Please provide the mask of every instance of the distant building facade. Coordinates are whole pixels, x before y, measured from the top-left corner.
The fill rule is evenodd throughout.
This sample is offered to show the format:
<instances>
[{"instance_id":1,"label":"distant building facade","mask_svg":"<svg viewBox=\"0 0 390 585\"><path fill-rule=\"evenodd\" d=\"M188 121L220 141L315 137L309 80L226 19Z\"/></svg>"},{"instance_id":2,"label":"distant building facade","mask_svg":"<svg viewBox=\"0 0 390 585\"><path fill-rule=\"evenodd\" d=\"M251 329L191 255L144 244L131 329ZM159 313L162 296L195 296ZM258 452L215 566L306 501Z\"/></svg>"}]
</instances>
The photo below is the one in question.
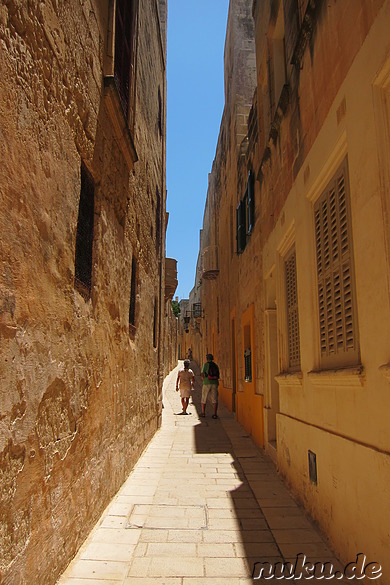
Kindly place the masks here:
<instances>
[{"instance_id":1,"label":"distant building facade","mask_svg":"<svg viewBox=\"0 0 390 585\"><path fill-rule=\"evenodd\" d=\"M15 2L11 0L0 7L0 125L2 149L0 176L0 374L1 382L0 397L0 581L9 585L24 583L48 585L62 572L160 424L163 377L176 361L174 351L164 356L177 322L168 314L176 280L174 260L166 283L165 237L166 221L166 0L117 0L61 2Z\"/></svg>"},{"instance_id":2,"label":"distant building facade","mask_svg":"<svg viewBox=\"0 0 390 585\"><path fill-rule=\"evenodd\" d=\"M384 575L388 574L390 434L387 416L390 405L390 317L389 294L390 272L390 109L390 2L291 0L246 2L231 0L225 50L226 101L207 197L199 256L203 318L198 336L201 362L210 350L220 366L222 378L221 397L262 448L271 456L295 493L327 535L341 560L353 560L360 551L382 564ZM196 348L196 339L187 340Z\"/></svg>"}]
</instances>

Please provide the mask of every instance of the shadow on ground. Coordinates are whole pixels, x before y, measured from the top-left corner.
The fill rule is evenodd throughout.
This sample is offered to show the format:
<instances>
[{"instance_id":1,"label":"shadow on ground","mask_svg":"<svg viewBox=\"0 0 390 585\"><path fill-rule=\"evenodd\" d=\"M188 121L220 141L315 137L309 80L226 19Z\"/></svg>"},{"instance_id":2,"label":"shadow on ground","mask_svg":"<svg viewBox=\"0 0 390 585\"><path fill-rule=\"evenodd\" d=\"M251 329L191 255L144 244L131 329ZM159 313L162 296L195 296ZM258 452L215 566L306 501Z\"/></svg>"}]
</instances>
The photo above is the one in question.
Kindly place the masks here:
<instances>
[{"instance_id":1,"label":"shadow on ground","mask_svg":"<svg viewBox=\"0 0 390 585\"><path fill-rule=\"evenodd\" d=\"M285 484L277 474L274 465L254 443L251 437L235 419L235 415L220 403L217 420L212 419L212 404L206 404L206 418L200 418L201 408L201 393L202 383L199 365L192 360L191 366L196 378L195 389L190 400L189 410L195 410L199 418L194 427L196 452L200 454L230 454L235 481L235 488L231 490L231 483L226 484L226 492L231 499L232 510L236 519L235 526L239 532L248 568L248 575L258 575L260 563L270 564L291 562L294 566L297 555L306 555L307 561L323 563L331 561L338 570L341 566L303 509L295 502ZM223 486L223 471L220 482ZM230 482L232 474L229 469Z\"/></svg>"}]
</instances>

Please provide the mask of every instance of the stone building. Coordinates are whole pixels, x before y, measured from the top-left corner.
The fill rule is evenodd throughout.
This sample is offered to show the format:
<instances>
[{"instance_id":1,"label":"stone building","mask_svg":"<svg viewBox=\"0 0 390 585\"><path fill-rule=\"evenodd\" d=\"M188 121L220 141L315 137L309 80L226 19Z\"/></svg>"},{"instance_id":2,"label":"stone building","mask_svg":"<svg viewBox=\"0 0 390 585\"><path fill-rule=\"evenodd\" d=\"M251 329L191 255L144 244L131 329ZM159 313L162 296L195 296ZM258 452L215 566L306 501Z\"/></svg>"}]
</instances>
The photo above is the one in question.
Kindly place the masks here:
<instances>
[{"instance_id":1,"label":"stone building","mask_svg":"<svg viewBox=\"0 0 390 585\"><path fill-rule=\"evenodd\" d=\"M0 582L8 585L21 584L47 585L54 583L132 467L160 423L162 380L177 358L163 355L176 326L168 311L176 280L174 261L168 261L170 274L166 280L165 254L166 204L165 154L166 142L166 0L84 0L31 2L7 0L0 5L0 126L2 149L0 173L0 496Z\"/></svg>"},{"instance_id":2,"label":"stone building","mask_svg":"<svg viewBox=\"0 0 390 585\"><path fill-rule=\"evenodd\" d=\"M221 398L277 465L298 498L328 536L336 553L348 563L360 552L383 566L383 583L389 583L390 430L386 420L389 409L390 317L389 295L390 275L390 108L390 1L363 1L285 0L248 2L231 0L225 51L226 102L207 197L199 257L203 319L200 324L198 361L203 361L206 351L213 352L221 370ZM256 65L253 78L252 59L255 55ZM196 348L196 339L188 340Z\"/></svg>"}]
</instances>

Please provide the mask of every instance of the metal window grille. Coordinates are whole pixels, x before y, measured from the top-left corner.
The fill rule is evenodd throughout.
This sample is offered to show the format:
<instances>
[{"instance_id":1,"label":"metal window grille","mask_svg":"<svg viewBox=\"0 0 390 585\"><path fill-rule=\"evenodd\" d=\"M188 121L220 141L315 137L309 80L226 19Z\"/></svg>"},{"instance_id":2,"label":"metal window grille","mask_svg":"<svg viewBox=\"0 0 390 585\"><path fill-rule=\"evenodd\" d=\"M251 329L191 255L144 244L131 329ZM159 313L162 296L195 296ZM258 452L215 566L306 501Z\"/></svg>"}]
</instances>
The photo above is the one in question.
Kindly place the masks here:
<instances>
[{"instance_id":1,"label":"metal window grille","mask_svg":"<svg viewBox=\"0 0 390 585\"><path fill-rule=\"evenodd\" d=\"M287 311L288 345L288 355L289 369L299 369L301 360L300 351L299 317L298 306L297 282L296 261L296 253L294 249L285 260L285 273L286 289Z\"/></svg>"},{"instance_id":2,"label":"metal window grille","mask_svg":"<svg viewBox=\"0 0 390 585\"><path fill-rule=\"evenodd\" d=\"M153 347L156 348L157 346L157 341L158 335L157 331L158 325L158 303L157 299L155 299L154 303L154 307L153 326Z\"/></svg>"},{"instance_id":3,"label":"metal window grille","mask_svg":"<svg viewBox=\"0 0 390 585\"><path fill-rule=\"evenodd\" d=\"M129 324L131 329L135 329L135 324L136 302L136 281L137 265L136 260L134 257L132 261L131 280L130 302L129 311Z\"/></svg>"},{"instance_id":4,"label":"metal window grille","mask_svg":"<svg viewBox=\"0 0 390 585\"><path fill-rule=\"evenodd\" d=\"M243 252L245 248L246 244L246 202L245 198L241 200L237 208L237 253L239 254Z\"/></svg>"},{"instance_id":5,"label":"metal window grille","mask_svg":"<svg viewBox=\"0 0 390 585\"><path fill-rule=\"evenodd\" d=\"M247 235L251 234L253 230L255 217L254 192L254 175L250 170L248 177L246 192L247 198Z\"/></svg>"},{"instance_id":6,"label":"metal window grille","mask_svg":"<svg viewBox=\"0 0 390 585\"><path fill-rule=\"evenodd\" d=\"M158 188L156 188L156 215L155 219L156 227L155 233L156 231L156 253L158 257L160 253L161 239L161 199L160 194Z\"/></svg>"},{"instance_id":7,"label":"metal window grille","mask_svg":"<svg viewBox=\"0 0 390 585\"><path fill-rule=\"evenodd\" d=\"M161 91L159 87L158 89L158 126L160 137L162 136L163 132L163 127L162 108L162 102Z\"/></svg>"},{"instance_id":8,"label":"metal window grille","mask_svg":"<svg viewBox=\"0 0 390 585\"><path fill-rule=\"evenodd\" d=\"M321 357L331 362L348 359L354 362L358 360L358 348L357 327L355 314L352 253L347 165L345 161L336 174L318 201L314 209L318 283L320 341Z\"/></svg>"},{"instance_id":9,"label":"metal window grille","mask_svg":"<svg viewBox=\"0 0 390 585\"><path fill-rule=\"evenodd\" d=\"M251 348L247 348L244 352L245 373L245 381L247 382L251 382L252 380L252 365Z\"/></svg>"},{"instance_id":10,"label":"metal window grille","mask_svg":"<svg viewBox=\"0 0 390 585\"><path fill-rule=\"evenodd\" d=\"M308 450L308 455L309 473L309 477L310 481L316 485L317 485L318 482L317 477L317 469L316 454L310 450Z\"/></svg>"},{"instance_id":11,"label":"metal window grille","mask_svg":"<svg viewBox=\"0 0 390 585\"><path fill-rule=\"evenodd\" d=\"M202 310L201 303L193 303L192 308L192 316L195 318L201 318L202 316Z\"/></svg>"},{"instance_id":12,"label":"metal window grille","mask_svg":"<svg viewBox=\"0 0 390 585\"><path fill-rule=\"evenodd\" d=\"M114 79L126 119L129 115L129 109L131 105L129 101L132 90L130 86L131 82L134 58L135 28L135 0L116 0L115 38Z\"/></svg>"},{"instance_id":13,"label":"metal window grille","mask_svg":"<svg viewBox=\"0 0 390 585\"><path fill-rule=\"evenodd\" d=\"M94 225L94 183L92 178L82 162L81 169L81 183L79 209L77 227L75 257L75 284L79 291L86 296L89 297L91 290L92 268L93 241Z\"/></svg>"}]
</instances>

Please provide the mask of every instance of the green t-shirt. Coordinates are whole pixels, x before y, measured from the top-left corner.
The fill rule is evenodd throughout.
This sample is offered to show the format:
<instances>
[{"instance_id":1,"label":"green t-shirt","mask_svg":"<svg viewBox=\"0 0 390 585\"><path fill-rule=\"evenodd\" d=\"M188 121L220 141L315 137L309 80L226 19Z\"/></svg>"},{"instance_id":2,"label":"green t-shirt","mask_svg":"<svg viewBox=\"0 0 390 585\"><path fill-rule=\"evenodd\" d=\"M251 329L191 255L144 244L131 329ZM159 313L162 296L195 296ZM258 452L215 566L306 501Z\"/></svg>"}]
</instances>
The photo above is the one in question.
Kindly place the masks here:
<instances>
[{"instance_id":1,"label":"green t-shirt","mask_svg":"<svg viewBox=\"0 0 390 585\"><path fill-rule=\"evenodd\" d=\"M209 380L208 377L204 376L203 380L203 384L206 385L217 385L219 384L219 380L217 379ZM210 362L205 362L202 368L201 373L204 374L208 374Z\"/></svg>"}]
</instances>

